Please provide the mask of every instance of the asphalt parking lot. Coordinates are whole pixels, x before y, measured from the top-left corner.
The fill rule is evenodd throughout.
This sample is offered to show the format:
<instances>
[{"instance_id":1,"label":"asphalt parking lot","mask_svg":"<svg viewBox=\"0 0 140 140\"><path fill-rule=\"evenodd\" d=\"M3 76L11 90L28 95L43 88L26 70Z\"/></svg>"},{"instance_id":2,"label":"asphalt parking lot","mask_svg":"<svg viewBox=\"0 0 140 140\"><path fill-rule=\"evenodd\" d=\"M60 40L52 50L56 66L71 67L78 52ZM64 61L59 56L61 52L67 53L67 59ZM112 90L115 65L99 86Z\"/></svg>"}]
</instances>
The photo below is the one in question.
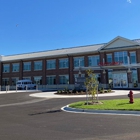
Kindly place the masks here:
<instances>
[{"instance_id":1,"label":"asphalt parking lot","mask_svg":"<svg viewBox=\"0 0 140 140\"><path fill-rule=\"evenodd\" d=\"M132 139L139 140L140 136L139 129L140 131L140 117L136 116L118 115L84 114L74 113L63 112L60 108L72 102L83 100L86 98L58 98L52 99L31 97L28 95L32 93L19 93L1 94L0 97L0 140L47 140L106 140L128 140ZM126 96L122 96L108 97L101 97L100 99L126 98ZM140 97L140 94L136 94L135 98Z\"/></svg>"}]
</instances>

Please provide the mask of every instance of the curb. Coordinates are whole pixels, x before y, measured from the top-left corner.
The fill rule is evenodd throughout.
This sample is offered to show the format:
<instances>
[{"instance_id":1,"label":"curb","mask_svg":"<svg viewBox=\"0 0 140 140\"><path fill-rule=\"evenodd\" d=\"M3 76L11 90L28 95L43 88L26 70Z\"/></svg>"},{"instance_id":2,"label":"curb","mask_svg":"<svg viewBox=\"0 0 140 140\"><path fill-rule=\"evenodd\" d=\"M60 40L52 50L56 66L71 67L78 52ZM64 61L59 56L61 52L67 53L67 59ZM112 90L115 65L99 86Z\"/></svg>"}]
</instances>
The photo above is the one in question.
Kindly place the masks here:
<instances>
[{"instance_id":1,"label":"curb","mask_svg":"<svg viewBox=\"0 0 140 140\"><path fill-rule=\"evenodd\" d=\"M104 115L102 114L107 115L129 115L136 116L140 116L140 111L131 111L117 110L94 110L88 109L90 110L84 109L78 109L69 107L69 105L63 107L60 109L66 112L74 113L78 113L93 114L100 114Z\"/></svg>"}]
</instances>

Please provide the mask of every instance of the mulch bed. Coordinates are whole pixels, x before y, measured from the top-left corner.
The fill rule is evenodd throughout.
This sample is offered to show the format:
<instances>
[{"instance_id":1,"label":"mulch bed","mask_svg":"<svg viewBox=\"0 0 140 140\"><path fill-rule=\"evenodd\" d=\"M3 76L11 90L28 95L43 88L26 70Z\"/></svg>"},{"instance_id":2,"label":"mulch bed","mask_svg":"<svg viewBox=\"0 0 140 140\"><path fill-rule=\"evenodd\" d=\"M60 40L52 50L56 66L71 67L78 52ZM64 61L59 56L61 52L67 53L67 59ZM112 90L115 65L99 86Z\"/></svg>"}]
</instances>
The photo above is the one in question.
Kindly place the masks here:
<instances>
[{"instance_id":1,"label":"mulch bed","mask_svg":"<svg viewBox=\"0 0 140 140\"><path fill-rule=\"evenodd\" d=\"M56 93L54 94L61 95L86 95L86 92L82 92L72 93L67 92L69 93L65 92L61 92L63 93ZM110 91L112 92L106 92L107 93L114 93L114 91ZM97 92L99 93L97 94L105 94L105 92L104 93Z\"/></svg>"}]
</instances>

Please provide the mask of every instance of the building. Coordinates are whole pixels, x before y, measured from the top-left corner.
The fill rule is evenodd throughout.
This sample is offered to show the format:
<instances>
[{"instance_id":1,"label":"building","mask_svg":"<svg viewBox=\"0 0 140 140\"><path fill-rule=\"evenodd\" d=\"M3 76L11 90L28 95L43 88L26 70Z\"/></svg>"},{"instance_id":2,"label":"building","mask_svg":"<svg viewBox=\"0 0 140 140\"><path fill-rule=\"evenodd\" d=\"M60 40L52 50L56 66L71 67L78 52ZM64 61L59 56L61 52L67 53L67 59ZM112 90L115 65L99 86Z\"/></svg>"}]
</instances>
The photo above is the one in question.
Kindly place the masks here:
<instances>
[{"instance_id":1,"label":"building","mask_svg":"<svg viewBox=\"0 0 140 140\"><path fill-rule=\"evenodd\" d=\"M30 79L39 85L44 86L48 85L52 86L59 85L75 85L76 79L80 71L82 77L85 77L85 69L93 69L96 76L99 81L100 85L109 88L109 87L116 88L140 88L140 39L134 40L130 40L119 36L107 43L85 46L69 48L47 51L39 52L22 54L6 56L0 56L0 85L4 86L6 85L15 86L17 80L24 79Z\"/></svg>"}]
</instances>

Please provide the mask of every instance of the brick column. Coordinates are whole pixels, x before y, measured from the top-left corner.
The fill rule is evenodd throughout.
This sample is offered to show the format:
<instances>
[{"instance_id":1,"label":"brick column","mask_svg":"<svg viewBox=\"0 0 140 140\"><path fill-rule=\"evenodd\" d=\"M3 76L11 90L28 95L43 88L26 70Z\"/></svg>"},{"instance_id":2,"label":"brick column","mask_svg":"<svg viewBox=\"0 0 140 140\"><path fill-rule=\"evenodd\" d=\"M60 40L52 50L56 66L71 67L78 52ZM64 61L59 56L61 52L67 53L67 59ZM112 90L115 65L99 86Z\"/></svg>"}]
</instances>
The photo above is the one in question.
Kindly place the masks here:
<instances>
[{"instance_id":1,"label":"brick column","mask_svg":"<svg viewBox=\"0 0 140 140\"><path fill-rule=\"evenodd\" d=\"M46 85L46 59L44 59L42 60L43 70L42 81L42 85Z\"/></svg>"},{"instance_id":2,"label":"brick column","mask_svg":"<svg viewBox=\"0 0 140 140\"><path fill-rule=\"evenodd\" d=\"M23 79L23 63L22 59L19 63L19 68L20 66L19 71L19 79ZM12 68L11 67L11 69L12 69Z\"/></svg>"}]
</instances>

